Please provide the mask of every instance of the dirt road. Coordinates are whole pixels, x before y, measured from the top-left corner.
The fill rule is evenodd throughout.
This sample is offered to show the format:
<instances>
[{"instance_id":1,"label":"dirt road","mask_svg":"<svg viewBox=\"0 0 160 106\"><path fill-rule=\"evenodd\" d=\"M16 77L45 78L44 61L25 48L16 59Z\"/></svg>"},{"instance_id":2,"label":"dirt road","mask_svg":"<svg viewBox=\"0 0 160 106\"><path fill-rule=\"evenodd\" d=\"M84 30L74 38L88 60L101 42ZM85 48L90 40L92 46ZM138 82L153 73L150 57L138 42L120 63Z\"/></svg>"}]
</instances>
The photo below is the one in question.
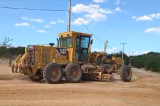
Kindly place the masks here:
<instances>
[{"instance_id":1,"label":"dirt road","mask_svg":"<svg viewBox=\"0 0 160 106\"><path fill-rule=\"evenodd\" d=\"M66 83L62 84L47 84L43 82L37 83L29 81L27 77L19 74L15 74L11 73L11 69L5 64L0 63L0 106L160 106L160 74L155 73L147 72L141 69L132 68L133 73L133 77L132 82L130 82L126 83L121 81L119 75L116 75L116 81L114 82L86 82L75 84Z\"/></svg>"}]
</instances>

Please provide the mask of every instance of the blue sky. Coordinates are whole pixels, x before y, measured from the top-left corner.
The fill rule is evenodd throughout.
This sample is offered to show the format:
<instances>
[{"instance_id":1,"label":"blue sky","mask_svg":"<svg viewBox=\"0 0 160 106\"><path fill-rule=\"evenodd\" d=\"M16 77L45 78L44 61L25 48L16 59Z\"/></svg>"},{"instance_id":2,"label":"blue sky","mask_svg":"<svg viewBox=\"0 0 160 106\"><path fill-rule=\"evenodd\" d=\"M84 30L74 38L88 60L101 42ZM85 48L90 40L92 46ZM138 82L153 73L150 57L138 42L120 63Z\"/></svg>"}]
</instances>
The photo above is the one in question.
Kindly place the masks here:
<instances>
[{"instance_id":1,"label":"blue sky","mask_svg":"<svg viewBox=\"0 0 160 106\"><path fill-rule=\"evenodd\" d=\"M157 47L159 43L160 35L160 6L159 8L160 1L158 0L141 0L72 0L72 12L77 16L79 21L75 20L77 19L72 15L71 22L71 31L77 31L89 33L94 33L97 37L103 41L108 40L109 47L107 47L107 52L111 53L116 52L122 49L121 42L128 43L125 46L125 53L136 52L133 54L141 54L150 51L160 52L160 49ZM0 8L0 41L4 40L4 35L13 39L12 43L15 46L25 46L29 44L47 44L50 42L56 42L56 38L58 37L58 33L67 31L67 12L63 11L60 12L34 11L18 10L4 9ZM10 7L27 8L46 9L50 9L55 10L53 9L68 10L68 0L0 0L0 7ZM94 42L92 46L92 50L102 51L105 45L93 36ZM78 22L83 22L90 31L89 31L83 26Z\"/></svg>"}]
</instances>

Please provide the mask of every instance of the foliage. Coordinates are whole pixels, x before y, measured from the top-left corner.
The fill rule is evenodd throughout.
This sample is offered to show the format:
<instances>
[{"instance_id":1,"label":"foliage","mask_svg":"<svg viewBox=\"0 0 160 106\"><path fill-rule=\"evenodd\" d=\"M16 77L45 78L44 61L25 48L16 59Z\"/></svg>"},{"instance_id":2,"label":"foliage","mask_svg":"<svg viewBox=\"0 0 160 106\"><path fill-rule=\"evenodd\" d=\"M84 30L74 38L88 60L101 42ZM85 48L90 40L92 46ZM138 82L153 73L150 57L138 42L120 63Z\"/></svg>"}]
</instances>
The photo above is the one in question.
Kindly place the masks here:
<instances>
[{"instance_id":1,"label":"foliage","mask_svg":"<svg viewBox=\"0 0 160 106\"><path fill-rule=\"evenodd\" d=\"M0 44L0 47L7 47L5 48L12 47L10 46L13 45L8 42L13 41L13 39L8 38L7 39L5 35L4 42L3 40Z\"/></svg>"},{"instance_id":2,"label":"foliage","mask_svg":"<svg viewBox=\"0 0 160 106\"><path fill-rule=\"evenodd\" d=\"M153 52L149 52L151 53L136 56L135 55L131 61L131 64L136 67L139 68L145 68L147 70L151 70L156 72L160 72L160 53Z\"/></svg>"},{"instance_id":3,"label":"foliage","mask_svg":"<svg viewBox=\"0 0 160 106\"><path fill-rule=\"evenodd\" d=\"M16 47L10 47L13 45L9 42L13 41L13 39L7 38L5 35L4 42L3 40L0 44L0 57L5 58L16 56L20 54L23 54L25 52L25 48L23 47L18 47L14 48Z\"/></svg>"},{"instance_id":4,"label":"foliage","mask_svg":"<svg viewBox=\"0 0 160 106\"><path fill-rule=\"evenodd\" d=\"M20 54L24 54L25 50L25 47L13 47L7 48L3 46L0 46L0 57L4 58L2 57L6 58L10 57L17 56Z\"/></svg>"}]
</instances>

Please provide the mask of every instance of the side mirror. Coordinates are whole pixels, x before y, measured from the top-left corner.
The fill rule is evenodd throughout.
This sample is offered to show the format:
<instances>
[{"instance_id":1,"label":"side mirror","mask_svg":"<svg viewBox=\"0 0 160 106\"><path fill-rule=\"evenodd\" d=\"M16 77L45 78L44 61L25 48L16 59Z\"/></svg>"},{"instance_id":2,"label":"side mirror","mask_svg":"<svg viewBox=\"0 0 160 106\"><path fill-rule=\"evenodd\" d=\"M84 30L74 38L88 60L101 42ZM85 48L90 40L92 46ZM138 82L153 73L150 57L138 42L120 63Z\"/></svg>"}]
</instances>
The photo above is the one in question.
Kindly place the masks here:
<instances>
[{"instance_id":1,"label":"side mirror","mask_svg":"<svg viewBox=\"0 0 160 106\"><path fill-rule=\"evenodd\" d=\"M91 44L93 44L93 39L91 39Z\"/></svg>"}]
</instances>

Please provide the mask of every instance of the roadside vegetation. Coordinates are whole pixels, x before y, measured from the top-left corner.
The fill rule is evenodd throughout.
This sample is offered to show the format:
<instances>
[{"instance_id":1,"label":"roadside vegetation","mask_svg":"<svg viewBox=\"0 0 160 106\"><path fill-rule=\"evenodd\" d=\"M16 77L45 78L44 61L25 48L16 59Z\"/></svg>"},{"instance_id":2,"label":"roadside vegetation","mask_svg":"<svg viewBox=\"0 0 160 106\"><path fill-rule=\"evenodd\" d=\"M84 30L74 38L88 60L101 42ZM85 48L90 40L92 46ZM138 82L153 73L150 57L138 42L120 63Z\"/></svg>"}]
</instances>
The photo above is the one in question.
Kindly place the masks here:
<instances>
[{"instance_id":1,"label":"roadside vegetation","mask_svg":"<svg viewBox=\"0 0 160 106\"><path fill-rule=\"evenodd\" d=\"M153 52L149 52L149 53L141 55L135 56L133 58L131 62L132 65L138 68L145 68L146 70L150 70L156 72L160 72L160 53Z\"/></svg>"},{"instance_id":2,"label":"roadside vegetation","mask_svg":"<svg viewBox=\"0 0 160 106\"><path fill-rule=\"evenodd\" d=\"M23 47L12 47L12 43L9 43L13 41L14 40L6 37L5 37L3 41L1 42L0 43L0 58L12 58L19 55L19 54L23 54L25 52L25 48Z\"/></svg>"}]
</instances>

